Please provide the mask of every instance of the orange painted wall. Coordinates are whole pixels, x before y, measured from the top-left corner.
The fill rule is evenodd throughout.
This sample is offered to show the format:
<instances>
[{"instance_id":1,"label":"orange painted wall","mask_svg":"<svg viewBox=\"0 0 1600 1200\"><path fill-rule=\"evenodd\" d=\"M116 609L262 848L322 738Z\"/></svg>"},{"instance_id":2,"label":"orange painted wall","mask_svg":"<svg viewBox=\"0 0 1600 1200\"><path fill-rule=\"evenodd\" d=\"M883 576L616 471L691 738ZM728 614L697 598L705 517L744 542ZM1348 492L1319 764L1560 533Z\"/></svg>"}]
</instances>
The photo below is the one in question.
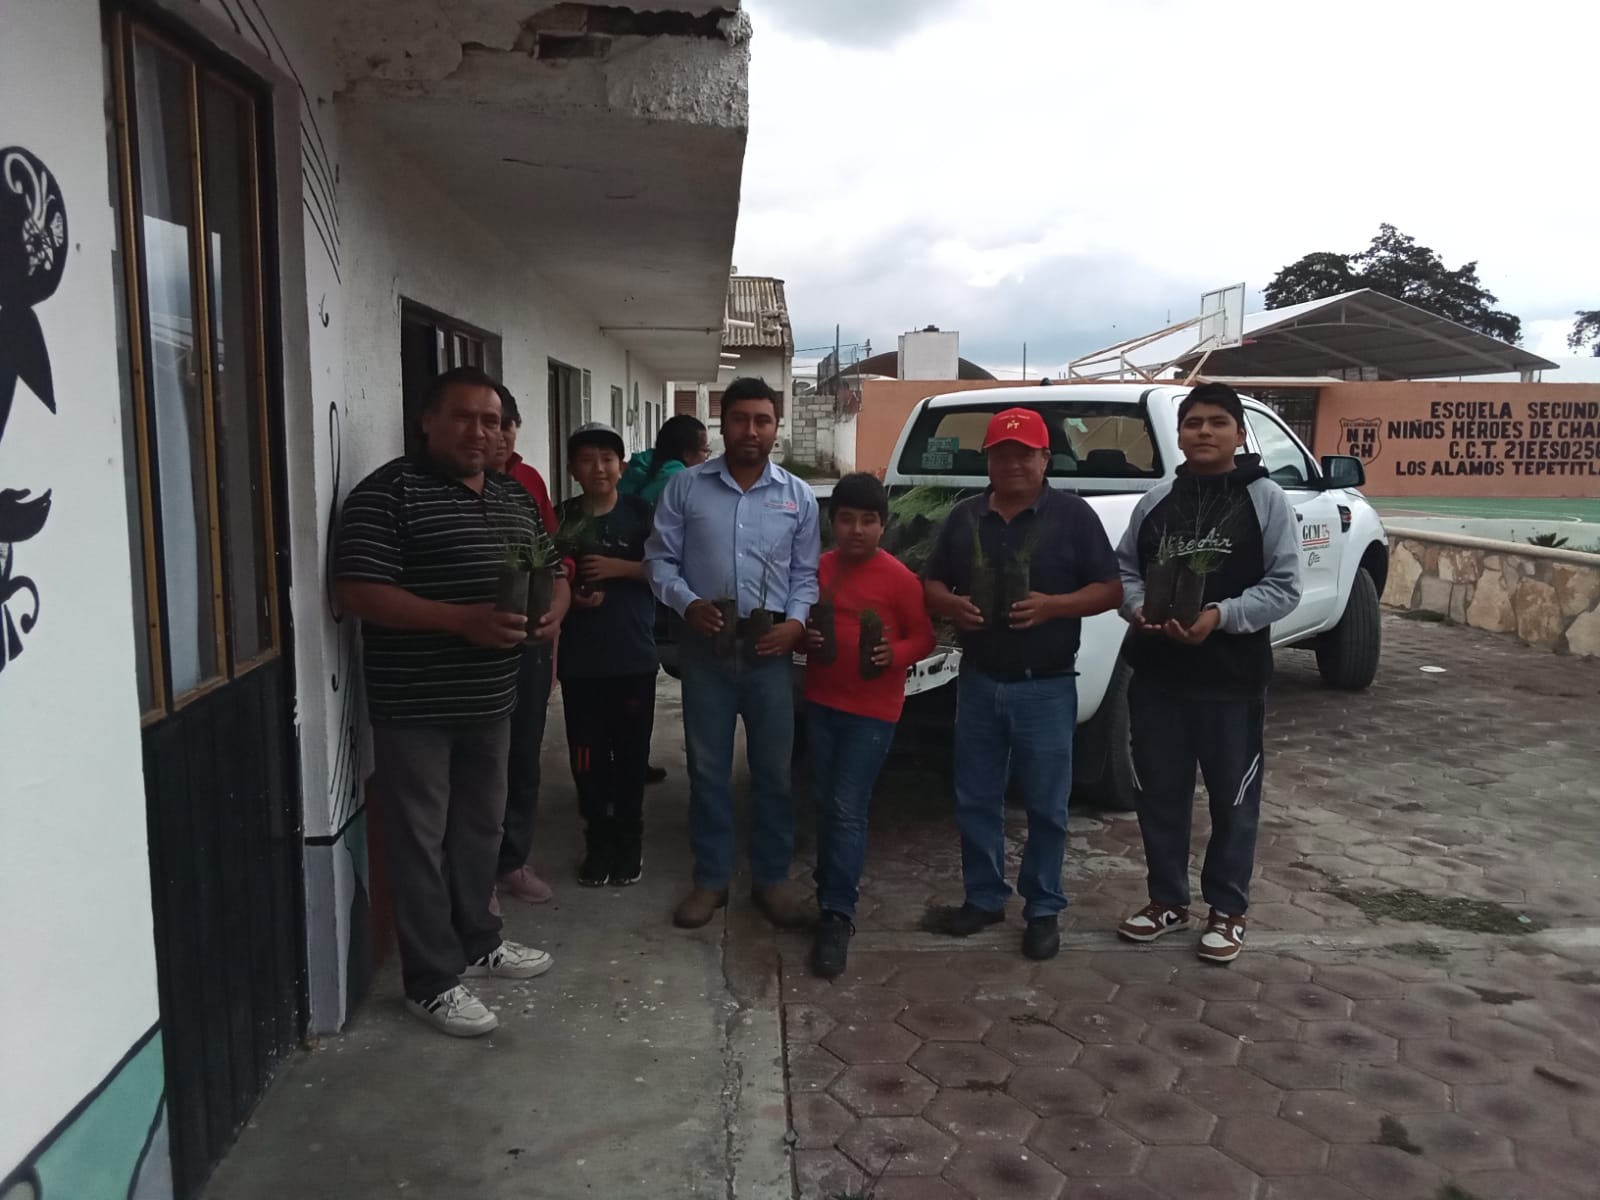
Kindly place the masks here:
<instances>
[{"instance_id":1,"label":"orange painted wall","mask_svg":"<svg viewBox=\"0 0 1600 1200\"><path fill-rule=\"evenodd\" d=\"M1314 442L1317 454L1354 454L1366 463L1369 493L1376 496L1489 497L1600 497L1600 384L1557 384L1383 382L1329 384L1320 390Z\"/></svg>"},{"instance_id":2,"label":"orange painted wall","mask_svg":"<svg viewBox=\"0 0 1600 1200\"><path fill-rule=\"evenodd\" d=\"M917 403L928 397L947 393L997 387L1030 387L1036 390L1041 388L1039 381L917 381L877 380L863 384L862 410L857 417L855 462L856 470L881 474L886 470L903 427Z\"/></svg>"}]
</instances>

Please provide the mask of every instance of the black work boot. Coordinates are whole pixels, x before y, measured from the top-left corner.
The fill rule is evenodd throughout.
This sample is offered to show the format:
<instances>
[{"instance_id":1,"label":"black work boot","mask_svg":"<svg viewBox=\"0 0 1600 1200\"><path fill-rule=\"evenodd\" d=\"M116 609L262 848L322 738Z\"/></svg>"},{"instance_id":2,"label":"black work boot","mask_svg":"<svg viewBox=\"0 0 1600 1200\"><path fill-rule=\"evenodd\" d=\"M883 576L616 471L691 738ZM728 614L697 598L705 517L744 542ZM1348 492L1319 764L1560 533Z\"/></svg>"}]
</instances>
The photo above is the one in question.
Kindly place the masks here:
<instances>
[{"instance_id":1,"label":"black work boot","mask_svg":"<svg viewBox=\"0 0 1600 1200\"><path fill-rule=\"evenodd\" d=\"M810 962L813 973L818 977L831 980L837 978L846 968L849 942L855 931L855 927L849 918L840 913L823 910L816 924Z\"/></svg>"},{"instance_id":2,"label":"black work boot","mask_svg":"<svg viewBox=\"0 0 1600 1200\"><path fill-rule=\"evenodd\" d=\"M1054 915L1028 919L1022 941L1022 953L1030 959L1043 960L1055 957L1059 950L1060 942L1058 918Z\"/></svg>"},{"instance_id":3,"label":"black work boot","mask_svg":"<svg viewBox=\"0 0 1600 1200\"><path fill-rule=\"evenodd\" d=\"M952 910L945 916L941 924L941 932L953 937L967 937L977 933L988 926L1002 922L1005 918L1004 910L995 911L984 909L970 903L964 903L960 908Z\"/></svg>"}]
</instances>

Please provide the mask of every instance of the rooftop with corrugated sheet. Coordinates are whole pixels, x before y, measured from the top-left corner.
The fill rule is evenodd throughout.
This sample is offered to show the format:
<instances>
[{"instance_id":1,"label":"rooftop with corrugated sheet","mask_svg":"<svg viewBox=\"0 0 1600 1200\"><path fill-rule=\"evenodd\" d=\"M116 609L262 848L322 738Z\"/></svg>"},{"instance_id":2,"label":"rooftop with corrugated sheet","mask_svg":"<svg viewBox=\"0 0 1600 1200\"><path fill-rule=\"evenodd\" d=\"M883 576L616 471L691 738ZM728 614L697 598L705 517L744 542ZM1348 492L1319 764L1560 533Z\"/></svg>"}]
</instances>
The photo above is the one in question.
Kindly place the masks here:
<instances>
[{"instance_id":1,"label":"rooftop with corrugated sheet","mask_svg":"<svg viewBox=\"0 0 1600 1200\"><path fill-rule=\"evenodd\" d=\"M780 349L790 355L794 349L793 336L784 288L784 281L773 277L735 275L730 276L723 341L726 348L765 348Z\"/></svg>"}]
</instances>

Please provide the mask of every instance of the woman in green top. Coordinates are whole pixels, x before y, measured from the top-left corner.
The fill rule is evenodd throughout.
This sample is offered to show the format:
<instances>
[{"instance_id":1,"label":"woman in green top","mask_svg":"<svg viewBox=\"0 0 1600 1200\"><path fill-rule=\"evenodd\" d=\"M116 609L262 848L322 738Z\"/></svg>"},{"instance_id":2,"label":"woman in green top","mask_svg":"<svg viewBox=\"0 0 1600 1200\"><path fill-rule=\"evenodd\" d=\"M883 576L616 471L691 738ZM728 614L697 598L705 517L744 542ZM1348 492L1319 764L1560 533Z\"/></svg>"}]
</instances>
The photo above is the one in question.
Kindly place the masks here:
<instances>
[{"instance_id":1,"label":"woman in green top","mask_svg":"<svg viewBox=\"0 0 1600 1200\"><path fill-rule=\"evenodd\" d=\"M687 415L677 415L667 420L659 430L653 450L641 451L632 457L618 486L619 492L625 495L637 495L654 507L670 479L685 468L699 465L709 457L710 451L706 428L697 418Z\"/></svg>"},{"instance_id":2,"label":"woman in green top","mask_svg":"<svg viewBox=\"0 0 1600 1200\"><path fill-rule=\"evenodd\" d=\"M689 415L676 415L665 422L658 432L653 450L640 451L631 458L617 487L619 494L637 496L653 509L671 478L686 468L699 465L709 457L710 451L706 428L697 418ZM670 634L673 616L668 608L657 604L656 633L658 643ZM658 766L648 765L646 772L646 783L660 783L668 773Z\"/></svg>"}]
</instances>

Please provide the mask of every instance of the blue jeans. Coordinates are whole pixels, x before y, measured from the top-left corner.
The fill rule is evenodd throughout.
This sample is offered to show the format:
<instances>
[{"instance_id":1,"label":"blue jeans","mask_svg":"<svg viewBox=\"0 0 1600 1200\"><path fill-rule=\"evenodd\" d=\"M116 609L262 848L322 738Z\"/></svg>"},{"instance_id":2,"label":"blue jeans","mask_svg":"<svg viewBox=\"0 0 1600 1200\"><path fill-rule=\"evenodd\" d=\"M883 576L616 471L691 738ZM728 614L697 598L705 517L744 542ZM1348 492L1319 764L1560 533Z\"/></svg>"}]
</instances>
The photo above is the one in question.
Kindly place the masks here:
<instances>
[{"instance_id":1,"label":"blue jeans","mask_svg":"<svg viewBox=\"0 0 1600 1200\"><path fill-rule=\"evenodd\" d=\"M806 704L806 725L815 795L817 828L817 865L814 875L819 909L854 918L866 857L869 809L872 791L890 748L896 725L813 703Z\"/></svg>"},{"instance_id":2,"label":"blue jeans","mask_svg":"<svg viewBox=\"0 0 1600 1200\"><path fill-rule=\"evenodd\" d=\"M1066 822L1072 782L1072 753L1077 711L1077 684L1073 676L1004 684L968 666L958 678L955 768L956 815L962 843L963 872L967 902L988 911L1001 911L1011 893L1005 869L1005 798L1010 777L1017 777L1028 819L1028 831L1016 888L1025 899L1024 916L1028 919L1056 914L1068 905L1061 881L1067 840Z\"/></svg>"},{"instance_id":3,"label":"blue jeans","mask_svg":"<svg viewBox=\"0 0 1600 1200\"><path fill-rule=\"evenodd\" d=\"M686 632L680 653L684 727L691 792L689 820L695 885L718 891L726 888L734 873L737 847L731 777L733 768L735 725L743 719L751 778L750 860L754 887L763 888L787 882L793 854L793 809L790 771L794 721L793 668L789 655L758 660L741 649L735 658L717 657L709 641Z\"/></svg>"}]
</instances>

